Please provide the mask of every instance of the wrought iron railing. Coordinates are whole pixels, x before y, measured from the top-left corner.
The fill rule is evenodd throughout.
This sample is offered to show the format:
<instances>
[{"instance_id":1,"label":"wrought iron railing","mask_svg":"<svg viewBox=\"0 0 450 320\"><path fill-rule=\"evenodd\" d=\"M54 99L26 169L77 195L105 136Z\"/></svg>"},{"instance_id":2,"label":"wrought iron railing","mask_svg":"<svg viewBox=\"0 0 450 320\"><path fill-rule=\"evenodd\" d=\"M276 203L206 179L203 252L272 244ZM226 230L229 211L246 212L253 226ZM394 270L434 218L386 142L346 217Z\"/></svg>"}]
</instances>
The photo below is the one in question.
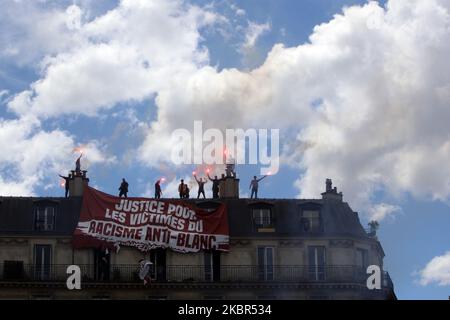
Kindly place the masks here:
<instances>
[{"instance_id":1,"label":"wrought iron railing","mask_svg":"<svg viewBox=\"0 0 450 320\"><path fill-rule=\"evenodd\" d=\"M363 268L355 266L310 266L288 265L284 266L230 265L213 266L193 265L169 265L155 268L149 272L154 282L243 282L306 282L358 283L365 284L368 276ZM12 265L0 264L0 281L47 282L65 282L68 276L66 272L68 265L50 265L38 266L31 264L18 264ZM131 283L140 281L139 277L139 265L126 264L103 266L89 264L91 265L79 265L81 272L81 282ZM387 272L383 272L383 287L392 287L392 282Z\"/></svg>"}]
</instances>

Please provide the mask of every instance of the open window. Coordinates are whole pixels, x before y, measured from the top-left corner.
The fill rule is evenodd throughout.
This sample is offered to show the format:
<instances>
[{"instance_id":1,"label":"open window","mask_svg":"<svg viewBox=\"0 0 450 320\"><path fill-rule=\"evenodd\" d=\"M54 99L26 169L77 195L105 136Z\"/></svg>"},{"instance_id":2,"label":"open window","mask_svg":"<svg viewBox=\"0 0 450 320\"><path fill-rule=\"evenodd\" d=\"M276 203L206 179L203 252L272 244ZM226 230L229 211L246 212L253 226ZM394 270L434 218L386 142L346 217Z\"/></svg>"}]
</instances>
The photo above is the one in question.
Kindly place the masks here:
<instances>
[{"instance_id":1,"label":"open window","mask_svg":"<svg viewBox=\"0 0 450 320\"><path fill-rule=\"evenodd\" d=\"M320 205L311 203L313 204L308 204L300 206L300 228L302 232L309 233L318 233L323 232L323 226L321 213L321 209Z\"/></svg>"},{"instance_id":2,"label":"open window","mask_svg":"<svg viewBox=\"0 0 450 320\"><path fill-rule=\"evenodd\" d=\"M36 244L34 247L34 279L43 281L51 279L51 272L52 250L52 246L48 244Z\"/></svg>"},{"instance_id":3,"label":"open window","mask_svg":"<svg viewBox=\"0 0 450 320\"><path fill-rule=\"evenodd\" d=\"M309 279L313 281L322 281L326 279L326 248L323 246L308 246L308 263L309 267L308 269L309 275Z\"/></svg>"},{"instance_id":4,"label":"open window","mask_svg":"<svg viewBox=\"0 0 450 320\"><path fill-rule=\"evenodd\" d=\"M256 228L272 228L274 224L273 222L273 218L272 211L270 208L253 208L252 211L252 215L254 224Z\"/></svg>"},{"instance_id":5,"label":"open window","mask_svg":"<svg viewBox=\"0 0 450 320\"><path fill-rule=\"evenodd\" d=\"M220 281L220 251L212 250L208 251L204 251L204 259L205 277L205 281L210 282L216 282Z\"/></svg>"},{"instance_id":6,"label":"open window","mask_svg":"<svg viewBox=\"0 0 450 320\"><path fill-rule=\"evenodd\" d=\"M274 280L274 247L268 246L262 246L257 248L258 270L258 281L270 281Z\"/></svg>"},{"instance_id":7,"label":"open window","mask_svg":"<svg viewBox=\"0 0 450 320\"><path fill-rule=\"evenodd\" d=\"M356 273L358 277L358 279L362 280L366 279L367 275L366 271L369 264L368 259L368 251L367 249L357 248L356 251Z\"/></svg>"},{"instance_id":8,"label":"open window","mask_svg":"<svg viewBox=\"0 0 450 320\"><path fill-rule=\"evenodd\" d=\"M273 204L264 202L258 202L250 205L252 221L253 222L254 230L258 232L275 232L275 216Z\"/></svg>"},{"instance_id":9,"label":"open window","mask_svg":"<svg viewBox=\"0 0 450 320\"><path fill-rule=\"evenodd\" d=\"M98 248L99 249L94 249L94 277L96 281L109 281L110 279L110 254L109 250L102 249Z\"/></svg>"},{"instance_id":10,"label":"open window","mask_svg":"<svg viewBox=\"0 0 450 320\"><path fill-rule=\"evenodd\" d=\"M39 231L53 231L55 228L55 220L57 209L57 203L49 201L41 201L34 203L33 209L34 221L34 230Z\"/></svg>"},{"instance_id":11,"label":"open window","mask_svg":"<svg viewBox=\"0 0 450 320\"><path fill-rule=\"evenodd\" d=\"M166 269L166 249L161 248L157 248L150 251L150 260L153 264L154 268L152 268L151 274L151 278L157 281L166 281L166 274L167 276Z\"/></svg>"}]
</instances>

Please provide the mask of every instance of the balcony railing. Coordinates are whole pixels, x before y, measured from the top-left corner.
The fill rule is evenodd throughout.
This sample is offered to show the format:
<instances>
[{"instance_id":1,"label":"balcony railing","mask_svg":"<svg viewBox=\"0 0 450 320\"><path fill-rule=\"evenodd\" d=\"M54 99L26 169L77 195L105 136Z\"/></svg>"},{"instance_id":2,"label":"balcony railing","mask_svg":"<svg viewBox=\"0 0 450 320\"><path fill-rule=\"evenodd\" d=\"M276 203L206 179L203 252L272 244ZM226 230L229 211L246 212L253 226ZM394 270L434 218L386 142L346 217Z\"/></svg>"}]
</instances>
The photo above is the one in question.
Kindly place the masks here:
<instances>
[{"instance_id":1,"label":"balcony railing","mask_svg":"<svg viewBox=\"0 0 450 320\"><path fill-rule=\"evenodd\" d=\"M222 265L218 267L198 265L170 265L163 267L158 267L151 271L151 276L155 282L218 282L227 283L264 282L284 282L313 283L317 282L338 283L352 283L365 284L368 276L362 268L354 266L273 266L241 265ZM0 282L10 281L33 282L65 282L68 276L66 272L68 265L55 265L39 266L28 264L17 265L12 268L0 263ZM126 283L139 283L139 265L111 265L107 267L100 267L96 265L80 265L82 282ZM392 288L392 282L388 274L384 271L383 286Z\"/></svg>"}]
</instances>

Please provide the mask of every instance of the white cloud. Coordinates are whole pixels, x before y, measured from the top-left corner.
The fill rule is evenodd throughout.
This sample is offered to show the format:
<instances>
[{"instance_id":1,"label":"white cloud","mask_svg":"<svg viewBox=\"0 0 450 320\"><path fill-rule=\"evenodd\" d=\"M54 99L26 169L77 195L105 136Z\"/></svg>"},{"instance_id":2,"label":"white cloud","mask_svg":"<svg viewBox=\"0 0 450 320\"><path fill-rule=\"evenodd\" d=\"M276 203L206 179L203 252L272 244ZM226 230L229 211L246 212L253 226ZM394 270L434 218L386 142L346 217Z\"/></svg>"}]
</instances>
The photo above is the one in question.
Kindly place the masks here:
<instances>
[{"instance_id":1,"label":"white cloud","mask_svg":"<svg viewBox=\"0 0 450 320\"><path fill-rule=\"evenodd\" d=\"M418 273L420 277L419 283L424 286L428 285L432 283L436 283L441 286L446 286L450 285L450 251L443 255L435 257Z\"/></svg>"},{"instance_id":2,"label":"white cloud","mask_svg":"<svg viewBox=\"0 0 450 320\"><path fill-rule=\"evenodd\" d=\"M107 155L104 144L103 146L99 141L93 140L86 144L77 145L75 149L81 149L83 153L82 169L89 169L89 166L92 164L100 163L108 165L114 164L117 162L117 158L112 155Z\"/></svg>"},{"instance_id":3,"label":"white cloud","mask_svg":"<svg viewBox=\"0 0 450 320\"><path fill-rule=\"evenodd\" d=\"M245 41L242 46L243 49L246 50L253 48L256 44L259 38L265 33L271 30L271 27L269 23L260 24L250 21L248 21L248 26L246 30L245 31Z\"/></svg>"},{"instance_id":4,"label":"white cloud","mask_svg":"<svg viewBox=\"0 0 450 320\"><path fill-rule=\"evenodd\" d=\"M0 190L3 195L30 195L39 186L46 185L58 173L63 173L74 165L72 150L81 144L75 142L75 138L67 133L59 130L43 131L41 122L48 118L68 114L98 115L99 110L113 107L116 103L130 100L139 101L149 97L165 86L166 79L179 72L188 73L200 66L208 63L208 51L200 45L201 40L200 29L216 23L222 23L226 20L215 13L177 0L173 1L158 0L150 1L122 0L117 7L89 21L86 7L21 2L9 5L0 14L3 33L0 37L0 42L5 49L0 54L18 64L40 64L42 78L31 84L29 89L18 93L8 99L7 107L18 115L17 120L2 120L0 128L0 140L6 147L0 158ZM92 164L99 163L114 164L116 157L106 155L105 148L97 140L82 145L85 155L82 162L82 168L87 168ZM39 20L39 28L35 27Z\"/></svg>"},{"instance_id":5,"label":"white cloud","mask_svg":"<svg viewBox=\"0 0 450 320\"><path fill-rule=\"evenodd\" d=\"M82 13L80 8L74 5L68 7L68 12L56 5L35 1L10 2L6 5L3 5L0 14L0 27L3 31L0 35L0 56L11 58L16 64L21 65L29 64L33 65L46 55L53 55L65 50L69 50L73 46L78 44L82 39L79 38L77 33L72 32L77 28L71 28L81 23Z\"/></svg>"},{"instance_id":6,"label":"white cloud","mask_svg":"<svg viewBox=\"0 0 450 320\"><path fill-rule=\"evenodd\" d=\"M233 4L230 4L230 8L234 11L236 15L241 17L246 15L246 11L243 9L239 7L235 4L231 3Z\"/></svg>"},{"instance_id":7,"label":"white cloud","mask_svg":"<svg viewBox=\"0 0 450 320\"><path fill-rule=\"evenodd\" d=\"M82 12L81 8L76 5L70 5L66 10L66 25L69 30L77 30L81 28L82 22Z\"/></svg>"},{"instance_id":8,"label":"white cloud","mask_svg":"<svg viewBox=\"0 0 450 320\"><path fill-rule=\"evenodd\" d=\"M239 8L236 10L236 14L239 16L244 16L246 15L246 11L240 8Z\"/></svg>"},{"instance_id":9,"label":"white cloud","mask_svg":"<svg viewBox=\"0 0 450 320\"><path fill-rule=\"evenodd\" d=\"M20 181L12 181L4 180L0 174L0 195L5 196L28 196L33 195L32 189L34 184L36 183L36 179L33 177L27 177Z\"/></svg>"},{"instance_id":10,"label":"white cloud","mask_svg":"<svg viewBox=\"0 0 450 320\"><path fill-rule=\"evenodd\" d=\"M9 93L9 90L0 90L0 104L3 103L4 103L5 98L3 97L7 97Z\"/></svg>"},{"instance_id":11,"label":"white cloud","mask_svg":"<svg viewBox=\"0 0 450 320\"><path fill-rule=\"evenodd\" d=\"M394 217L395 214L402 211L401 207L394 205L383 203L379 203L381 204L376 204L372 206L369 210L369 214L370 214L369 220L381 221L388 217Z\"/></svg>"},{"instance_id":12,"label":"white cloud","mask_svg":"<svg viewBox=\"0 0 450 320\"><path fill-rule=\"evenodd\" d=\"M52 184L56 186L59 180L56 174L64 174L70 169L74 169L75 156L72 151L76 145L73 137L60 130L46 131L41 128L41 123L34 117L28 116L15 120L6 120L0 119L0 144L2 148L0 155L0 194L3 196L18 195L22 196L33 195L36 188L43 185ZM101 147L95 142L89 142L85 149L86 156L82 163L85 169L87 164L106 163L111 161L102 154Z\"/></svg>"},{"instance_id":13,"label":"white cloud","mask_svg":"<svg viewBox=\"0 0 450 320\"><path fill-rule=\"evenodd\" d=\"M47 55L42 62L42 78L32 84L30 90L19 93L9 104L9 108L20 115L32 113L40 117L56 116L67 113L75 113L93 116L101 109L110 108L119 102L130 100L140 101L160 90L166 79L179 72L191 72L196 66L208 63L208 54L207 49L199 45L201 38L199 29L221 21L220 16L195 6L186 5L181 1L131 1L123 0L116 8L86 23L81 22L82 13L80 8L73 5L64 10L53 12L49 24L61 24L64 20L64 28L69 30L62 43L70 42L70 48L58 47L54 55ZM37 36L31 32L32 41L26 42L23 46L34 45ZM42 45L46 45L52 40L44 39Z\"/></svg>"}]
</instances>

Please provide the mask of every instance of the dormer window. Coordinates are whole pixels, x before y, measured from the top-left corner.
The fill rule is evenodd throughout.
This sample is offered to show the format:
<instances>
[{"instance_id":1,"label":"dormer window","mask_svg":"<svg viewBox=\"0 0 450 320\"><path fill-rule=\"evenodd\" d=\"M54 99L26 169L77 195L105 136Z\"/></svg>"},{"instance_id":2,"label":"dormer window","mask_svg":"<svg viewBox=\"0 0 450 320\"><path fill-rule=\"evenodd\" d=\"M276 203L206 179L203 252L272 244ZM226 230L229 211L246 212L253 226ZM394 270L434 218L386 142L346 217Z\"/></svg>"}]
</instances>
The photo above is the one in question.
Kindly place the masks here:
<instances>
[{"instance_id":1,"label":"dormer window","mask_svg":"<svg viewBox=\"0 0 450 320\"><path fill-rule=\"evenodd\" d=\"M258 228L272 228L274 224L273 221L273 217L272 212L270 208L253 208L252 210L254 225Z\"/></svg>"},{"instance_id":2,"label":"dormer window","mask_svg":"<svg viewBox=\"0 0 450 320\"><path fill-rule=\"evenodd\" d=\"M41 231L53 231L55 226L56 204L46 204L42 203L40 204L36 204L34 208L34 230Z\"/></svg>"},{"instance_id":3,"label":"dormer window","mask_svg":"<svg viewBox=\"0 0 450 320\"><path fill-rule=\"evenodd\" d=\"M320 211L318 210L302 210L301 217L301 227L304 232L308 232L313 233L322 231L321 221L320 216Z\"/></svg>"}]
</instances>

